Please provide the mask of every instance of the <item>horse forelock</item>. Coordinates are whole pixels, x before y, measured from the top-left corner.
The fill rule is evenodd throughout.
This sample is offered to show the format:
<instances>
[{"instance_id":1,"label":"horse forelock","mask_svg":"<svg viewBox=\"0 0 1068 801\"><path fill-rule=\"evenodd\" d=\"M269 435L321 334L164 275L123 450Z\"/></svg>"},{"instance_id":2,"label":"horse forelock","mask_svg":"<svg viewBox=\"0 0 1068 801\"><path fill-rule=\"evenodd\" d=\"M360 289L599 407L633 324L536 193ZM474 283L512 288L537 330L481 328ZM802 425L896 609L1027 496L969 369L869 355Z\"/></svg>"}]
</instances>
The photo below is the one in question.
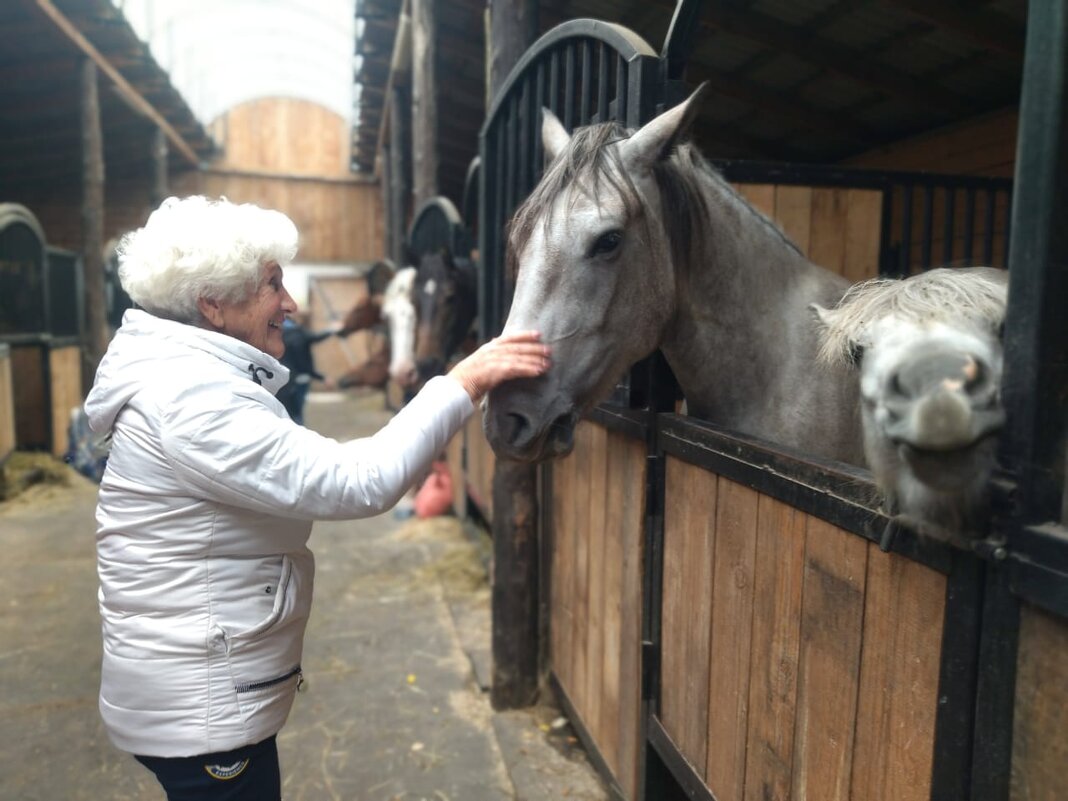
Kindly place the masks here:
<instances>
[{"instance_id":1,"label":"horse forelock","mask_svg":"<svg viewBox=\"0 0 1068 801\"><path fill-rule=\"evenodd\" d=\"M877 321L892 317L903 322L921 325L936 322L994 332L1004 320L1007 298L1007 288L1004 282L984 275L950 268L940 268L905 279L872 279L851 286L833 309L824 312L819 357L822 362L833 364L848 364L853 344L863 340L866 334Z\"/></svg>"},{"instance_id":2,"label":"horse forelock","mask_svg":"<svg viewBox=\"0 0 1068 801\"><path fill-rule=\"evenodd\" d=\"M416 275L416 269L412 267L406 267L397 272L387 285L383 297L383 308L391 306L399 301L410 298Z\"/></svg>"},{"instance_id":3,"label":"horse forelock","mask_svg":"<svg viewBox=\"0 0 1068 801\"><path fill-rule=\"evenodd\" d=\"M554 160L531 193L515 211L508 227L506 269L511 278L515 278L518 268L518 258L529 241L539 220L546 229L551 225L553 210L558 199L567 192L577 189L570 200L573 204L583 195L595 201L599 194L602 181L607 181L623 200L629 213L633 212L639 202L637 190L623 171L618 149L610 146L627 138L629 132L616 121L581 127L574 132L564 152Z\"/></svg>"}]
</instances>

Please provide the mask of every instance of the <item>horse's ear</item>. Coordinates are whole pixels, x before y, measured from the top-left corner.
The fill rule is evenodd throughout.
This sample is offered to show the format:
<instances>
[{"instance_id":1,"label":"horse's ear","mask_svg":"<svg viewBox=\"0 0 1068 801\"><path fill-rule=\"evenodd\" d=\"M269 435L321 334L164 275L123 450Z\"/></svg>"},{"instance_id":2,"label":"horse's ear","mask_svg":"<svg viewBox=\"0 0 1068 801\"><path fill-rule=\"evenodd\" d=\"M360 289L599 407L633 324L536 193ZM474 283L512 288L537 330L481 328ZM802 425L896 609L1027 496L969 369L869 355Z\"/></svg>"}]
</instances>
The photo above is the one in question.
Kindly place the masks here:
<instances>
[{"instance_id":1,"label":"horse's ear","mask_svg":"<svg viewBox=\"0 0 1068 801\"><path fill-rule=\"evenodd\" d=\"M656 162L668 156L676 144L687 135L698 110L700 98L706 91L708 85L705 81L683 102L659 115L636 132L622 146L622 156L625 162L633 168L641 169L650 167Z\"/></svg>"},{"instance_id":2,"label":"horse's ear","mask_svg":"<svg viewBox=\"0 0 1068 801\"><path fill-rule=\"evenodd\" d=\"M545 163L550 164L566 148L570 141L570 136L557 117L546 107L542 107L542 138L546 156Z\"/></svg>"}]
</instances>

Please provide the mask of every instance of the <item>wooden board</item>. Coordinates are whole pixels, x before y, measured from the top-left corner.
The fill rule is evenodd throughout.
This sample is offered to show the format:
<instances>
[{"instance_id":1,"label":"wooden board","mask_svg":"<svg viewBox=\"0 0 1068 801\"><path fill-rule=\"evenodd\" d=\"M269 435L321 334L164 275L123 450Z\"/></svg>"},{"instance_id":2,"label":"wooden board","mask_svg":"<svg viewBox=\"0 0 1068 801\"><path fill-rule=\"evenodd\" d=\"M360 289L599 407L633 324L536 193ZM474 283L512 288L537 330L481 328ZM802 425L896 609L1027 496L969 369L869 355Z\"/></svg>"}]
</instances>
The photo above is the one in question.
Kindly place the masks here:
<instances>
[{"instance_id":1,"label":"wooden board","mask_svg":"<svg viewBox=\"0 0 1068 801\"><path fill-rule=\"evenodd\" d=\"M42 344L11 346L11 369L13 384L16 436L16 448L22 450L51 450L50 433L51 411L47 402L47 354Z\"/></svg>"},{"instance_id":2,"label":"wooden board","mask_svg":"<svg viewBox=\"0 0 1068 801\"><path fill-rule=\"evenodd\" d=\"M1068 622L1036 608L1024 606L1021 611L1014 718L1010 794L1011 801L1058 801L1065 797L1065 770L1068 765L1068 637Z\"/></svg>"},{"instance_id":3,"label":"wooden board","mask_svg":"<svg viewBox=\"0 0 1068 801\"><path fill-rule=\"evenodd\" d=\"M14 396L13 391L10 350L6 346L0 349L0 464L14 451L16 441Z\"/></svg>"},{"instance_id":4,"label":"wooden board","mask_svg":"<svg viewBox=\"0 0 1068 801\"><path fill-rule=\"evenodd\" d=\"M72 411L82 405L83 401L81 378L81 350L79 346L62 347L49 350L49 371L51 410L51 424L52 436L51 451L56 457L61 457L66 453L68 445L68 430Z\"/></svg>"}]
</instances>

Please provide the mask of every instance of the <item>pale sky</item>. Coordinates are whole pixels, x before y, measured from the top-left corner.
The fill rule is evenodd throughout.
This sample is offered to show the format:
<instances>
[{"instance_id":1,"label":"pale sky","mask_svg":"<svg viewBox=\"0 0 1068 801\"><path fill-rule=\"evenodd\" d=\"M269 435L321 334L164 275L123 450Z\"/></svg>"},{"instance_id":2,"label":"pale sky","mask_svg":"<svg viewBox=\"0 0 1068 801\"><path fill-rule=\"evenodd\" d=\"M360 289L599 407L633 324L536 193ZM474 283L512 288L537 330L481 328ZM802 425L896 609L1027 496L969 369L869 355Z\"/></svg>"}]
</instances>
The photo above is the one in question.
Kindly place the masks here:
<instances>
[{"instance_id":1,"label":"pale sky","mask_svg":"<svg viewBox=\"0 0 1068 801\"><path fill-rule=\"evenodd\" d=\"M354 29L354 0L112 0L147 44L158 64L169 73L172 83L205 126L222 113L244 101L273 96L291 97L319 103L343 117L351 125L353 119Z\"/></svg>"}]
</instances>

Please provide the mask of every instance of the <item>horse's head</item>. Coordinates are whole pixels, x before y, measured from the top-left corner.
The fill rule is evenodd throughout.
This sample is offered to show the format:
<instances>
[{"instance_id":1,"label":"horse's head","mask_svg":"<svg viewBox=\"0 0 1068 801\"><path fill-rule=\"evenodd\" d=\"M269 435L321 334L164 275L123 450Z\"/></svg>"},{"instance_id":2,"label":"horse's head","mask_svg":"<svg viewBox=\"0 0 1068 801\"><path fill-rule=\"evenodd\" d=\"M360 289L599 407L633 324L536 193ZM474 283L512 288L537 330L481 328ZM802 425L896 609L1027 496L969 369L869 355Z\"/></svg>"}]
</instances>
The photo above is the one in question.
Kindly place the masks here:
<instances>
[{"instance_id":1,"label":"horse's head","mask_svg":"<svg viewBox=\"0 0 1068 801\"><path fill-rule=\"evenodd\" d=\"M1002 351L999 334L1006 303L1005 273L984 268L973 270L938 269L901 281L878 280L853 286L834 310L816 309L823 330L825 358L848 359L859 367L866 458L880 486L908 516L952 530L973 522L996 456L996 436L1005 419L999 396L1002 368Z\"/></svg>"},{"instance_id":2,"label":"horse's head","mask_svg":"<svg viewBox=\"0 0 1068 801\"><path fill-rule=\"evenodd\" d=\"M509 228L508 267L515 270L515 291L505 329L537 329L553 351L551 369L539 378L509 381L490 392L485 413L485 430L492 447L504 458L531 461L565 454L572 449L574 426L583 412L604 398L629 366L655 349L675 308L675 278L671 267L676 244L666 232L664 215L682 216L685 211L669 207L662 190L664 165L696 110L695 96L664 113L631 135L618 124L607 123L580 128L570 137L555 116L543 109L542 135L548 167L540 183L516 213Z\"/></svg>"},{"instance_id":3,"label":"horse's head","mask_svg":"<svg viewBox=\"0 0 1068 801\"><path fill-rule=\"evenodd\" d=\"M412 295L416 272L415 267L407 267L398 271L388 284L382 297L381 313L388 326L390 347L389 375L397 384L406 389L415 385L417 377L414 354L417 312L412 300Z\"/></svg>"},{"instance_id":4,"label":"horse's head","mask_svg":"<svg viewBox=\"0 0 1068 801\"><path fill-rule=\"evenodd\" d=\"M413 291L413 301L417 307L419 323L416 338L415 355L420 381L425 381L444 372L448 360L458 349L468 334L477 312L477 286L475 268L471 261L463 258L454 258L447 253L439 254L425 254L420 260Z\"/></svg>"}]
</instances>

